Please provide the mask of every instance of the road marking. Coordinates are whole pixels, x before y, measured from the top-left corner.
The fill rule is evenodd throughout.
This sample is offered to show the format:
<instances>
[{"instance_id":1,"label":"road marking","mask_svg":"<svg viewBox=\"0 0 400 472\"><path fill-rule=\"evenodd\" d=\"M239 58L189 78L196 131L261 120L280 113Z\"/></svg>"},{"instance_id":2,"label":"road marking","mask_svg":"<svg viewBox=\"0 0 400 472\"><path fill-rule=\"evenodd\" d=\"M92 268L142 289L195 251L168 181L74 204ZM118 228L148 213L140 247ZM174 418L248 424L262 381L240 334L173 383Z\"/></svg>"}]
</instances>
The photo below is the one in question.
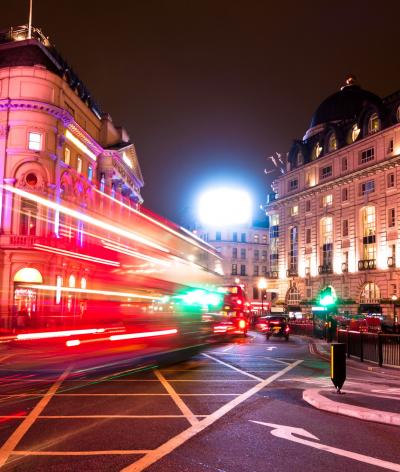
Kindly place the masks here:
<instances>
[{"instance_id":1,"label":"road marking","mask_svg":"<svg viewBox=\"0 0 400 472\"><path fill-rule=\"evenodd\" d=\"M175 418L186 418L186 415L122 415L114 414L112 415L41 415L37 418L42 419L125 419L151 419L155 418L157 419L161 419L168 418L166 419ZM192 415L195 417L205 417L209 415Z\"/></svg>"},{"instance_id":2,"label":"road marking","mask_svg":"<svg viewBox=\"0 0 400 472\"><path fill-rule=\"evenodd\" d=\"M0 450L0 468L5 464L12 452L29 429L33 424L37 418L47 405L61 384L69 374L73 366L69 366L59 377L56 381L49 389L32 410L29 414L16 429L2 446Z\"/></svg>"},{"instance_id":3,"label":"road marking","mask_svg":"<svg viewBox=\"0 0 400 472\"><path fill-rule=\"evenodd\" d=\"M379 467L394 471L400 472L400 464L393 463L372 457L357 453L333 447L319 443L296 437L294 434L319 441L317 437L302 428L293 427L282 425L251 420L248 420L254 423L273 428L271 434L274 436L301 444L338 455Z\"/></svg>"},{"instance_id":4,"label":"road marking","mask_svg":"<svg viewBox=\"0 0 400 472\"><path fill-rule=\"evenodd\" d=\"M272 351L273 349L277 349L277 347L275 346L269 346L271 347L267 347L266 350L268 351Z\"/></svg>"},{"instance_id":5,"label":"road marking","mask_svg":"<svg viewBox=\"0 0 400 472\"><path fill-rule=\"evenodd\" d=\"M81 456L86 455L119 455L142 454L146 454L152 450L119 450L81 451L40 451L20 450L17 451L13 451L11 455L26 456L30 455L41 456Z\"/></svg>"},{"instance_id":6,"label":"road marking","mask_svg":"<svg viewBox=\"0 0 400 472\"><path fill-rule=\"evenodd\" d=\"M236 346L233 345L231 346L230 346L222 350L222 352L226 352L232 349L234 349L232 348Z\"/></svg>"},{"instance_id":7,"label":"road marking","mask_svg":"<svg viewBox=\"0 0 400 472\"><path fill-rule=\"evenodd\" d=\"M302 360L297 361L257 384L247 391L226 404L208 416L203 420L197 424L192 426L186 430L172 438L157 448L149 452L143 457L132 464L124 468L121 472L141 472L149 466L168 454L202 431L228 413L237 406L249 398L286 373L300 364Z\"/></svg>"},{"instance_id":8,"label":"road marking","mask_svg":"<svg viewBox=\"0 0 400 472\"><path fill-rule=\"evenodd\" d=\"M170 395L172 399L183 414L192 426L197 424L199 421L197 418L189 408L182 400L175 390L171 385L159 371L155 369L154 373L162 384L165 389Z\"/></svg>"},{"instance_id":9,"label":"road marking","mask_svg":"<svg viewBox=\"0 0 400 472\"><path fill-rule=\"evenodd\" d=\"M16 354L9 354L5 355L1 357L0 358L0 363L11 357L15 355Z\"/></svg>"},{"instance_id":10,"label":"road marking","mask_svg":"<svg viewBox=\"0 0 400 472\"><path fill-rule=\"evenodd\" d=\"M207 354L203 353L203 357L204 356L217 362L229 368L258 381L262 381L263 379L247 372L238 368L234 366L224 362L214 357ZM231 380L234 382L237 380ZM240 379L240 380L244 381L241 379Z\"/></svg>"}]
</instances>

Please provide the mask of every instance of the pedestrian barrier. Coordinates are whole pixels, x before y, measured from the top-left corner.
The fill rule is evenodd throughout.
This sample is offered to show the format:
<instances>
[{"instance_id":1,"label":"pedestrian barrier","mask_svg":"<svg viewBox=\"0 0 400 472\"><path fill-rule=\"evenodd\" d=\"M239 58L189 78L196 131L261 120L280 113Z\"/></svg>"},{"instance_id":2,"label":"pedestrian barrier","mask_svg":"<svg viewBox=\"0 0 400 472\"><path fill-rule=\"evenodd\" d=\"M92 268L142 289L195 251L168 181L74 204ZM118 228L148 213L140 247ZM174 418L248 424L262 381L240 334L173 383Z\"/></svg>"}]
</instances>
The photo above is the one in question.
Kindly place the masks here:
<instances>
[{"instance_id":1,"label":"pedestrian barrier","mask_svg":"<svg viewBox=\"0 0 400 472\"><path fill-rule=\"evenodd\" d=\"M364 332L338 329L338 342L346 344L347 356L357 357L362 361L367 360L381 365L392 366L396 366L400 367L400 334L388 334Z\"/></svg>"}]
</instances>

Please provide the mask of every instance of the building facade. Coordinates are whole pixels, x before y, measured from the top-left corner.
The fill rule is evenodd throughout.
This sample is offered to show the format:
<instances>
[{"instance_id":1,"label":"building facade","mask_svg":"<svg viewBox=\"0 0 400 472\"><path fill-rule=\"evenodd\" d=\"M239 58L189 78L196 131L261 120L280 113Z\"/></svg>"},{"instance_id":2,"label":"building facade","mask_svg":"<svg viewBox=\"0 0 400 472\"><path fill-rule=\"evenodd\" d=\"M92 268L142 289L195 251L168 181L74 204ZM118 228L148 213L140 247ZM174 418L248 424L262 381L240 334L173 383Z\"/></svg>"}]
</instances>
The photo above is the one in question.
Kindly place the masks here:
<instances>
[{"instance_id":1,"label":"building facade","mask_svg":"<svg viewBox=\"0 0 400 472\"><path fill-rule=\"evenodd\" d=\"M248 300L253 304L253 307L261 307L262 295L265 301L270 300L267 287L261 289L260 280L264 280L268 273L268 230L266 221L258 223L254 222L253 224L224 227L219 228L213 227L199 227L194 231L200 238L214 246L221 257L224 277L224 284L240 284L244 286Z\"/></svg>"},{"instance_id":2,"label":"building facade","mask_svg":"<svg viewBox=\"0 0 400 472\"><path fill-rule=\"evenodd\" d=\"M92 263L77 256L65 257L64 253L79 254L85 235L84 224L58 210L56 205L65 205L82 213L97 212L98 217L113 220L121 217L121 204L117 207L111 202L118 200L128 207L138 208L142 201L140 193L143 180L134 146L125 130L114 125L110 116L102 112L81 80L50 43L40 30L34 28L30 38L27 27L11 28L0 34L0 284L0 328L8 329L19 320L22 328L28 319L31 326L38 326L40 321L37 315L41 310L41 299L35 289L26 287L28 283L86 288L90 286ZM77 295L60 296L56 294L54 302L57 313L67 316L85 309ZM55 204L45 207L36 203L41 200ZM37 201L25 197L25 192L37 197ZM59 251L51 251L56 240Z\"/></svg>"},{"instance_id":3,"label":"building facade","mask_svg":"<svg viewBox=\"0 0 400 472\"><path fill-rule=\"evenodd\" d=\"M277 291L280 301L288 305L289 309L307 311L317 302L322 290L329 286L341 312L360 313L383 313L390 318L394 318L394 301L398 295L400 279L399 233L400 173L400 92L395 93L383 99L361 88L353 77L349 77L341 89L323 101L317 109L303 138L294 142L288 155L286 172L273 183L274 194L266 207L270 222L270 272L275 278L269 280L269 285Z\"/></svg>"}]
</instances>

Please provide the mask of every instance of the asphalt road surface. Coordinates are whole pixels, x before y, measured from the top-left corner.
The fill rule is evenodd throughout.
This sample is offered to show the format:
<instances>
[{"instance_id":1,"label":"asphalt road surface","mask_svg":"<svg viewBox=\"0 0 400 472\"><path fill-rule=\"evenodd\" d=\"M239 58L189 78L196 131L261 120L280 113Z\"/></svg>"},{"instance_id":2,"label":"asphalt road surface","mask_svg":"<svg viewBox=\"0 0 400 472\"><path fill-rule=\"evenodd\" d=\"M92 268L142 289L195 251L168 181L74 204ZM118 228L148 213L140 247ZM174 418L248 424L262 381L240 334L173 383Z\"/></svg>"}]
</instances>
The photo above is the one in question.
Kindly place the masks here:
<instances>
[{"instance_id":1,"label":"asphalt road surface","mask_svg":"<svg viewBox=\"0 0 400 472\"><path fill-rule=\"evenodd\" d=\"M252 333L246 338L237 338L228 343L217 344L185 361L150 369L145 365L132 367L128 365L94 369L82 369L66 364L61 371L21 368L20 353L0 355L0 464L2 471L106 471L197 472L338 471L367 472L387 470L400 470L400 431L398 427L362 421L317 410L303 401L302 392L307 388L331 385L328 362L311 351L308 338L293 335L288 343L283 339L266 340L261 334ZM348 374L350 382L369 382L373 374L355 370Z\"/></svg>"}]
</instances>

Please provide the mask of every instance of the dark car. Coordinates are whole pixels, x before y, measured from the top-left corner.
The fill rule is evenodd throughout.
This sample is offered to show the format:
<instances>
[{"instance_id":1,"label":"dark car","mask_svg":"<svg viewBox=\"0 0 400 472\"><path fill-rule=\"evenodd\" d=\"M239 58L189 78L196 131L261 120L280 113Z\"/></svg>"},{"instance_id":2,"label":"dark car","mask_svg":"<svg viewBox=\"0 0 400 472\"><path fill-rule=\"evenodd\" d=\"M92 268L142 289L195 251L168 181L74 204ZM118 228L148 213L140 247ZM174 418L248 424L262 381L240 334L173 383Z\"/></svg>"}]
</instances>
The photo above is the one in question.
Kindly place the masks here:
<instances>
[{"instance_id":1,"label":"dark car","mask_svg":"<svg viewBox=\"0 0 400 472\"><path fill-rule=\"evenodd\" d=\"M271 336L277 336L284 337L287 342L289 340L289 336L290 330L288 322L288 317L284 315L272 315L259 318L259 319L255 328L265 334L268 340Z\"/></svg>"}]
</instances>

